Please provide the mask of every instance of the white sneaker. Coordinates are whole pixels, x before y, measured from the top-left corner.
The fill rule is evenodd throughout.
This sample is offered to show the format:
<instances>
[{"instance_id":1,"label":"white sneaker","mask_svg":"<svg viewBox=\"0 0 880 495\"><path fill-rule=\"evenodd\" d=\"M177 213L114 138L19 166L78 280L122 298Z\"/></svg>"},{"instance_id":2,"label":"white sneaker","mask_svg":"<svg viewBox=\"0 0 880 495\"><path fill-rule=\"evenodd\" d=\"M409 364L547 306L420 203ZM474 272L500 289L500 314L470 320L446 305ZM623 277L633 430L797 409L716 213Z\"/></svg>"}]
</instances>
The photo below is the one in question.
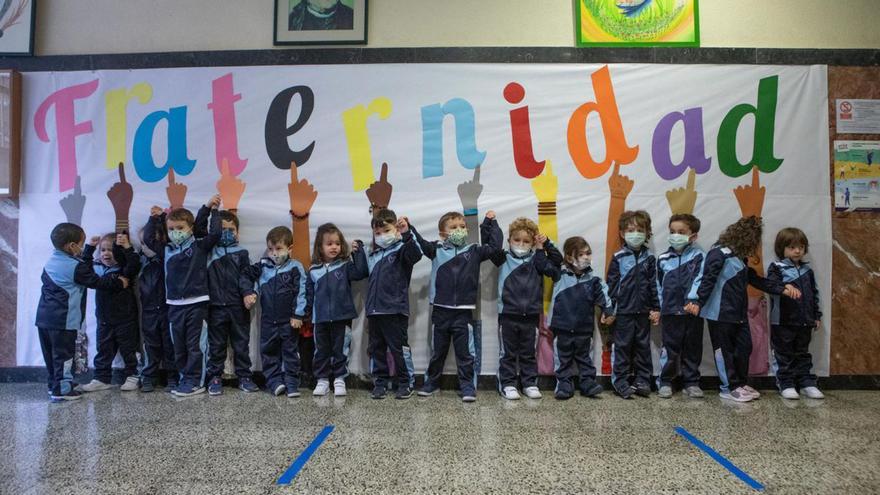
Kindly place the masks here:
<instances>
[{"instance_id":1,"label":"white sneaker","mask_svg":"<svg viewBox=\"0 0 880 495\"><path fill-rule=\"evenodd\" d=\"M800 393L811 399L824 399L825 397L823 393L815 386L811 386L809 387L805 387L800 390Z\"/></svg>"},{"instance_id":2,"label":"white sneaker","mask_svg":"<svg viewBox=\"0 0 880 495\"><path fill-rule=\"evenodd\" d=\"M333 384L334 390L334 395L338 397L343 397L347 395L347 391L345 381L340 378L335 379Z\"/></svg>"},{"instance_id":3,"label":"white sneaker","mask_svg":"<svg viewBox=\"0 0 880 495\"><path fill-rule=\"evenodd\" d=\"M539 390L537 386L531 386L523 389L523 393L530 399L541 399L542 395Z\"/></svg>"},{"instance_id":4,"label":"white sneaker","mask_svg":"<svg viewBox=\"0 0 880 495\"><path fill-rule=\"evenodd\" d=\"M504 387L502 394L503 397L508 400L517 400L521 398L515 387L507 386L509 387Z\"/></svg>"},{"instance_id":5,"label":"white sneaker","mask_svg":"<svg viewBox=\"0 0 880 495\"><path fill-rule=\"evenodd\" d=\"M797 390L793 388L787 388L783 390L782 389L781 396L785 399L794 400L798 400L799 396Z\"/></svg>"},{"instance_id":6,"label":"white sneaker","mask_svg":"<svg viewBox=\"0 0 880 495\"><path fill-rule=\"evenodd\" d=\"M326 396L329 392L330 385L328 379L319 379L313 393L314 396Z\"/></svg>"},{"instance_id":7,"label":"white sneaker","mask_svg":"<svg viewBox=\"0 0 880 495\"><path fill-rule=\"evenodd\" d=\"M128 376L120 388L121 391L137 391L139 387L139 379L135 376Z\"/></svg>"},{"instance_id":8,"label":"white sneaker","mask_svg":"<svg viewBox=\"0 0 880 495\"><path fill-rule=\"evenodd\" d=\"M112 385L111 384L102 382L94 379L87 384L81 385L80 389L84 392L93 392L111 389Z\"/></svg>"},{"instance_id":9,"label":"white sneaker","mask_svg":"<svg viewBox=\"0 0 880 495\"><path fill-rule=\"evenodd\" d=\"M671 398L673 394L673 391L671 387L667 385L664 385L659 388L658 392L658 396L662 398Z\"/></svg>"}]
</instances>

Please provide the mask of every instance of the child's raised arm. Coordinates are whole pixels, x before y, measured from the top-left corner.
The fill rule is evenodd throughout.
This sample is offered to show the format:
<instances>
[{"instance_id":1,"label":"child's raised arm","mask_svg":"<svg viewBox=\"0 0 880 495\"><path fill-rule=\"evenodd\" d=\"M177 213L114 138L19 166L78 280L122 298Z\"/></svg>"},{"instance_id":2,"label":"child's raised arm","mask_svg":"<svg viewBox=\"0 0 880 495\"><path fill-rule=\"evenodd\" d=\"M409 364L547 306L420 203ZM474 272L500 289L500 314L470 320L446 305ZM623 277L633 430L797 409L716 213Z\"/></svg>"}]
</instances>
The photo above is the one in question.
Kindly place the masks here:
<instances>
[{"instance_id":1,"label":"child's raised arm","mask_svg":"<svg viewBox=\"0 0 880 495\"><path fill-rule=\"evenodd\" d=\"M124 277L120 277L114 274L99 276L94 270L92 262L92 255L96 246L100 241L100 237L94 236L90 241L83 249L83 261L77 264L74 271L74 282L91 289L112 290L122 290L128 287L129 283L128 279Z\"/></svg>"},{"instance_id":2,"label":"child's raised arm","mask_svg":"<svg viewBox=\"0 0 880 495\"><path fill-rule=\"evenodd\" d=\"M401 220L405 221L408 229L403 233L405 242L407 233L413 236L415 243L420 250L421 253L428 258L433 260L435 258L438 242L436 241L427 241L419 234L416 228L409 223L407 217L402 217Z\"/></svg>"},{"instance_id":3,"label":"child's raised arm","mask_svg":"<svg viewBox=\"0 0 880 495\"><path fill-rule=\"evenodd\" d=\"M497 223L494 211L490 210L487 214L480 227L481 240L483 245L478 248L482 261L493 258L499 252L503 254L503 233Z\"/></svg>"},{"instance_id":4,"label":"child's raised arm","mask_svg":"<svg viewBox=\"0 0 880 495\"><path fill-rule=\"evenodd\" d=\"M363 242L359 240L352 241L351 251L352 255L352 262L348 266L348 276L350 281L361 280L369 276L369 268Z\"/></svg>"},{"instance_id":5,"label":"child's raised arm","mask_svg":"<svg viewBox=\"0 0 880 495\"><path fill-rule=\"evenodd\" d=\"M143 242L151 251L155 252L160 259L164 259L166 242L164 236L162 236L163 241L157 240L157 232L165 228L165 214L159 205L151 207L151 214L143 230Z\"/></svg>"},{"instance_id":6,"label":"child's raised arm","mask_svg":"<svg viewBox=\"0 0 880 495\"><path fill-rule=\"evenodd\" d=\"M550 278L556 283L561 278L561 267L549 260L545 249L538 249L535 253L533 260L536 270L541 274Z\"/></svg>"},{"instance_id":7,"label":"child's raised arm","mask_svg":"<svg viewBox=\"0 0 880 495\"><path fill-rule=\"evenodd\" d=\"M121 233L117 235L116 244L121 248L123 259L119 260L123 266L122 269L123 276L131 280L135 279L138 276L141 266L140 256L135 252L129 238L128 234Z\"/></svg>"},{"instance_id":8,"label":"child's raised arm","mask_svg":"<svg viewBox=\"0 0 880 495\"><path fill-rule=\"evenodd\" d=\"M216 245L219 240L222 229L219 211L215 205L210 211L210 222L207 234L202 238L195 241L196 245L201 249L205 251L210 251ZM194 236L195 234L195 225L194 227Z\"/></svg>"}]
</instances>

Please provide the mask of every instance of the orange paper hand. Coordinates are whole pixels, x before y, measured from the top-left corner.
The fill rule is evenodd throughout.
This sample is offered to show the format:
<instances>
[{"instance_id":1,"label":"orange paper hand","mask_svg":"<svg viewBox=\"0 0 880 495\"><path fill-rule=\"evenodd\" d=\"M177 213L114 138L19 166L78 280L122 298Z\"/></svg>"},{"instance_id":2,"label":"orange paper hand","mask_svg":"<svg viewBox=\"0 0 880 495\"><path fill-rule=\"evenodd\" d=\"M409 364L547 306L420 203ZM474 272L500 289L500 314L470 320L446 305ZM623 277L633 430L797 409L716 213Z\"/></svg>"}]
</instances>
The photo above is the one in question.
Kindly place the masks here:
<instances>
[{"instance_id":1,"label":"orange paper hand","mask_svg":"<svg viewBox=\"0 0 880 495\"><path fill-rule=\"evenodd\" d=\"M752 181L750 185L736 187L733 191L739 204L743 218L751 216L761 217L766 188L760 185L758 168L754 167L752 173Z\"/></svg>"},{"instance_id":2,"label":"orange paper hand","mask_svg":"<svg viewBox=\"0 0 880 495\"><path fill-rule=\"evenodd\" d=\"M221 197L223 205L229 210L237 210L240 199L245 190L246 184L232 174L229 169L228 159L223 159L221 163L221 177L216 184L217 190Z\"/></svg>"},{"instance_id":3,"label":"orange paper hand","mask_svg":"<svg viewBox=\"0 0 880 495\"><path fill-rule=\"evenodd\" d=\"M290 172L290 181L288 188L291 213L297 217L304 217L309 214L311 208L317 197L318 193L315 189L306 179L298 180L298 173L296 163L291 163Z\"/></svg>"},{"instance_id":4,"label":"orange paper hand","mask_svg":"<svg viewBox=\"0 0 880 495\"><path fill-rule=\"evenodd\" d=\"M167 197L168 197L171 209L182 208L184 203L187 192L187 186L184 184L176 182L173 168L169 168L168 177L168 185L166 188Z\"/></svg>"},{"instance_id":5,"label":"orange paper hand","mask_svg":"<svg viewBox=\"0 0 880 495\"><path fill-rule=\"evenodd\" d=\"M613 167L613 172L608 181L610 191L612 198L616 198L625 199L631 191L635 182L624 175L620 175L619 172L620 164L615 161Z\"/></svg>"}]
</instances>

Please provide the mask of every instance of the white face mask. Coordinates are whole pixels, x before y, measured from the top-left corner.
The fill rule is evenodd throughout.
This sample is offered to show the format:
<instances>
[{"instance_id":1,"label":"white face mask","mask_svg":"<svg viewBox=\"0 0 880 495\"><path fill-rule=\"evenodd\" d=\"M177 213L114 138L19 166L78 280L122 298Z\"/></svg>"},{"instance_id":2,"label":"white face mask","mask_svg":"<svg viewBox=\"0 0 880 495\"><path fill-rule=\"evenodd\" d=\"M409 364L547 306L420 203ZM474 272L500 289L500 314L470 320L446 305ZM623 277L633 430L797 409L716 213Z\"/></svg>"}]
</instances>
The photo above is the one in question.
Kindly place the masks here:
<instances>
[{"instance_id":1,"label":"white face mask","mask_svg":"<svg viewBox=\"0 0 880 495\"><path fill-rule=\"evenodd\" d=\"M641 232L629 232L624 234L624 238L627 245L632 249L639 249L644 243L646 239L646 234Z\"/></svg>"},{"instance_id":2,"label":"white face mask","mask_svg":"<svg viewBox=\"0 0 880 495\"><path fill-rule=\"evenodd\" d=\"M286 252L282 252L278 253L271 253L269 257L271 258L273 262L276 266L284 264L287 260L290 255Z\"/></svg>"},{"instance_id":3,"label":"white face mask","mask_svg":"<svg viewBox=\"0 0 880 495\"><path fill-rule=\"evenodd\" d=\"M515 244L511 244L510 247L511 252L517 257L524 257L530 254L532 250L530 247L525 247L521 245Z\"/></svg>"},{"instance_id":4,"label":"white face mask","mask_svg":"<svg viewBox=\"0 0 880 495\"><path fill-rule=\"evenodd\" d=\"M375 241L378 246L382 248L386 248L395 243L399 238L397 233L393 233L389 232L375 236Z\"/></svg>"},{"instance_id":5,"label":"white face mask","mask_svg":"<svg viewBox=\"0 0 880 495\"><path fill-rule=\"evenodd\" d=\"M585 271L590 267L591 263L591 258L588 256L582 256L572 262L571 264L576 270L581 271Z\"/></svg>"}]
</instances>

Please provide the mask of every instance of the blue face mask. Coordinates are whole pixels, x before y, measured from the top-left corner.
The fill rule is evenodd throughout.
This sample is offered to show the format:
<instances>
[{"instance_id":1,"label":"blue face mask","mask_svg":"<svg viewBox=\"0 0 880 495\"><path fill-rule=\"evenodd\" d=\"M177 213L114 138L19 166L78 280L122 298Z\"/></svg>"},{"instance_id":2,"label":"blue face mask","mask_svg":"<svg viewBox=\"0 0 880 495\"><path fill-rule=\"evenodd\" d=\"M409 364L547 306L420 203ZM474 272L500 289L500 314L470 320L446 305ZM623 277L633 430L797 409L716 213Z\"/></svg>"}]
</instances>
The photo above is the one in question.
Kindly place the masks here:
<instances>
[{"instance_id":1,"label":"blue face mask","mask_svg":"<svg viewBox=\"0 0 880 495\"><path fill-rule=\"evenodd\" d=\"M237 241L233 229L223 229L220 236L219 243L220 246L226 247L234 245Z\"/></svg>"},{"instance_id":2,"label":"blue face mask","mask_svg":"<svg viewBox=\"0 0 880 495\"><path fill-rule=\"evenodd\" d=\"M187 240L192 236L192 232L187 230L171 230L168 234L171 241L174 245L179 246L183 244Z\"/></svg>"},{"instance_id":3,"label":"blue face mask","mask_svg":"<svg viewBox=\"0 0 880 495\"><path fill-rule=\"evenodd\" d=\"M674 233L669 235L669 244L676 250L680 250L689 244L690 240L690 236L685 234L680 234Z\"/></svg>"}]
</instances>

